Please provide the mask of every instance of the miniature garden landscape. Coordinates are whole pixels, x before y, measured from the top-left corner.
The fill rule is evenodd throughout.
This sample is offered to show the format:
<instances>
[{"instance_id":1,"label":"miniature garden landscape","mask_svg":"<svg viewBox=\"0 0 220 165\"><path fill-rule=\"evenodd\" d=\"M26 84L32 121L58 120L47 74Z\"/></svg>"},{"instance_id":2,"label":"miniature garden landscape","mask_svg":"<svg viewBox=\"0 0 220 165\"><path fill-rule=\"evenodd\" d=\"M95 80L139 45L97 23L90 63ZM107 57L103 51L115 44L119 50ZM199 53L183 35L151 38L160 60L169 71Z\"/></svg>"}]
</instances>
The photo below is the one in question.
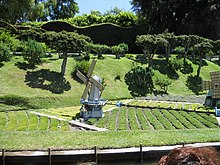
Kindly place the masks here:
<instances>
[{"instance_id":1,"label":"miniature garden landscape","mask_svg":"<svg viewBox=\"0 0 220 165\"><path fill-rule=\"evenodd\" d=\"M212 142L220 142L220 130L214 107L218 106L218 102L213 106L204 105L208 90L203 90L203 82L211 80L210 73L220 71L219 61L220 45L218 38L196 34L170 33L163 28L163 32L152 34L146 29L144 24L133 24L126 19L127 24L113 22L99 22L95 24L86 24L81 20L82 25L76 24L77 20L60 19L55 21L36 22L28 21L20 24L4 21L0 21L0 102L0 149L5 149L9 151L20 150L46 150L50 147L54 150L90 149L96 146L100 148L122 148L137 147L141 144L145 146L157 146ZM102 80L103 91L101 97L106 100L106 104L103 108L103 117L83 119L80 115L82 104L80 104L88 83L92 86L92 82L83 83L77 75L79 71L84 75L88 74L94 60L96 62L91 75L98 75ZM90 126L100 128L105 131L89 130ZM86 124L88 128L73 124L74 122ZM92 92L87 91L88 95Z\"/></svg>"}]
</instances>

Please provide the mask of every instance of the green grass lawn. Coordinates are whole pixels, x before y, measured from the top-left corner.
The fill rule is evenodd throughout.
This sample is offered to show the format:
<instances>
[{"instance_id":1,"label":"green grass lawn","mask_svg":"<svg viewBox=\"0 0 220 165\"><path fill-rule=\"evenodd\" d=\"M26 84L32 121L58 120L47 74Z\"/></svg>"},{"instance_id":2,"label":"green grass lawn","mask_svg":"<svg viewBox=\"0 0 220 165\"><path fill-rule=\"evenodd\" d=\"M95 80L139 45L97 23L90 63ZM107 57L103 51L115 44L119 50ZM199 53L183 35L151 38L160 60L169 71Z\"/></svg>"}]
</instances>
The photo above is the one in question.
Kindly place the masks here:
<instances>
[{"instance_id":1,"label":"green grass lawn","mask_svg":"<svg viewBox=\"0 0 220 165\"><path fill-rule=\"evenodd\" d=\"M25 62L21 56L15 56L10 62L6 62L0 69L1 74L0 75L1 82L0 83L0 96L10 95L12 94L18 96L24 97L29 99L30 104L36 107L41 108L46 108L69 107L79 105L79 100L81 96L84 89L85 85L79 83L72 78L71 73L74 67L76 62L73 57L69 57L67 65L67 70L64 79L57 78L57 74L60 70L60 67L62 60L57 58L57 55L52 56L54 57L44 59L44 62L40 65L33 69L25 67ZM126 58L116 59L110 56L105 56L106 59L98 60L94 70L94 74L96 74L103 78L107 85L103 93L103 98L110 100L119 100L123 98L132 98L128 86L125 82L124 78L126 73L130 71L133 60L128 59ZM172 95L192 95L193 93L186 85L187 77L191 75L195 75L198 66L188 61L192 65L193 69L193 73L185 74L179 71L175 71L178 76L178 79L172 79L172 84L168 89L168 93ZM201 74L201 78L204 80L210 80L209 72L219 70L219 66L211 62L206 61L206 65L202 67ZM156 69L154 72L155 76L159 74L159 70ZM120 80L114 80L119 74L120 76Z\"/></svg>"},{"instance_id":2,"label":"green grass lawn","mask_svg":"<svg viewBox=\"0 0 220 165\"><path fill-rule=\"evenodd\" d=\"M29 132L15 131L0 131L0 148L3 148L7 150L45 150L50 147L55 150L64 149L90 149L96 146L99 148L108 148L137 147L141 144L144 146L154 146L171 145L175 145L184 143L186 144L190 143L205 142L220 142L220 129L218 128L216 129L204 129L182 130L171 130L149 131L112 131L104 132L82 131L75 132L63 131L33 131Z\"/></svg>"},{"instance_id":3,"label":"green grass lawn","mask_svg":"<svg viewBox=\"0 0 220 165\"><path fill-rule=\"evenodd\" d=\"M51 146L54 149L66 149L91 148L95 145L101 148L116 148L137 146L141 143L145 146L179 144L183 142L187 143L220 141L219 134L219 128L216 128L216 120L203 113L198 116L194 113L188 112L179 112L178 110L191 108L197 110L197 104L184 105L161 103L142 103L135 101L131 104L141 105L147 108L154 107L165 108L170 107L177 110L163 112L142 110L138 112L134 109L123 111L114 111L106 112L104 118L98 121L94 120L91 123L101 127L107 127L111 131L103 132L70 132L69 127L67 122L38 116L27 111L32 110L49 115L70 120L79 113L80 106L79 101L85 86L72 78L71 74L76 62L73 57L69 57L67 65L67 70L64 78L59 76L60 66L63 59L58 59L55 54L53 57L44 59L44 62L35 68L28 68L21 56L16 56L9 62L5 62L0 70L0 147L9 150L35 150L46 149ZM106 58L98 60L93 73L102 77L107 85L103 93L102 97L109 100L115 101L129 98L133 98L125 81L124 76L129 72L134 61L126 58L116 59L110 56L103 56ZM181 95L185 96L195 94L186 85L187 80L190 75L194 76L198 66L189 61L193 69L193 73L184 74L178 70L176 73L177 78L173 78L171 86L167 89L170 95ZM202 66L201 75L202 80L210 80L209 72L220 70L219 66L206 60L206 65ZM17 96L20 102L25 102L28 106L9 100L14 104L4 104L2 99L8 96ZM154 68L154 76L160 75L163 70ZM113 106L108 105L104 108L104 112ZM120 76L120 80L115 80L116 76ZM172 122L170 120L177 120Z\"/></svg>"}]
</instances>

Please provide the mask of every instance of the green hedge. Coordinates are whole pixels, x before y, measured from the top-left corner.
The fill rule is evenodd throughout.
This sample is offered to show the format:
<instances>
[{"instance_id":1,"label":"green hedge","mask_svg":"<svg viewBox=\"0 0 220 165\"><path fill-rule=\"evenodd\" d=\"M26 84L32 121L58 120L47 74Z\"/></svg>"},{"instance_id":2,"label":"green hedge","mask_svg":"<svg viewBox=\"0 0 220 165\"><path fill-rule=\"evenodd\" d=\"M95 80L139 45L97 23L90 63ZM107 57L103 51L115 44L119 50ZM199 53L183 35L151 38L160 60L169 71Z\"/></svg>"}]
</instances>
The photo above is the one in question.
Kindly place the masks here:
<instances>
[{"instance_id":1,"label":"green hedge","mask_svg":"<svg viewBox=\"0 0 220 165\"><path fill-rule=\"evenodd\" d=\"M76 27L66 22L60 21L52 21L46 23L41 26L42 29L49 31L54 31L59 32L63 30L71 32L77 31L80 35L81 34L88 36L92 39L94 43L99 44L104 44L110 46L117 45L121 43L125 43L128 44L129 48L129 52L135 53L137 52L141 52L140 48L136 46L135 42L136 38L137 35L146 34L148 33L148 31L145 24L135 26L130 28L126 28L122 27L112 24L105 23L103 24L96 25L85 27Z\"/></svg>"}]
</instances>

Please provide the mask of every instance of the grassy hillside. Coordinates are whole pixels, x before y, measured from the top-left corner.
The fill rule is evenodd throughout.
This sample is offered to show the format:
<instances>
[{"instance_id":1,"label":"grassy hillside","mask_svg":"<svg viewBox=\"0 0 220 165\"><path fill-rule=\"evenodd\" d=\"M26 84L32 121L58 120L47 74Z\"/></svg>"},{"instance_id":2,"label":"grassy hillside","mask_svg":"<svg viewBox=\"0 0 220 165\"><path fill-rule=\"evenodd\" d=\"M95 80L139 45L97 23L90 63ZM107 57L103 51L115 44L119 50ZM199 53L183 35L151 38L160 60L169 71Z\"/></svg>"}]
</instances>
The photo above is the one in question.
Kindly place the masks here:
<instances>
[{"instance_id":1,"label":"grassy hillside","mask_svg":"<svg viewBox=\"0 0 220 165\"><path fill-rule=\"evenodd\" d=\"M59 75L60 67L62 60L57 58L57 54L50 58L45 58L43 63L35 68L29 68L21 56L16 56L9 62L4 63L4 65L0 67L0 97L8 95L14 95L27 98L31 105L33 105L39 108L43 108L66 107L79 105L79 101L85 86L76 81L72 78L71 74L76 62L71 56L68 60L66 75L64 79ZM103 98L111 100L126 98L132 98L124 79L125 74L130 71L133 60L122 58L118 60L110 56L106 56L105 59L98 60L95 68L94 73L102 77L107 85L103 93ZM193 69L193 73L185 74L179 71L176 71L178 79L172 79L172 83L168 90L168 93L173 95L177 94L186 95L194 94L186 85L187 78L191 75L195 75L198 65L189 62ZM206 60L206 65L202 67L201 74L201 78L205 80L210 80L209 72L219 70L219 66ZM154 72L156 76L162 69L157 69ZM118 74L122 78L119 80L114 80Z\"/></svg>"}]
</instances>

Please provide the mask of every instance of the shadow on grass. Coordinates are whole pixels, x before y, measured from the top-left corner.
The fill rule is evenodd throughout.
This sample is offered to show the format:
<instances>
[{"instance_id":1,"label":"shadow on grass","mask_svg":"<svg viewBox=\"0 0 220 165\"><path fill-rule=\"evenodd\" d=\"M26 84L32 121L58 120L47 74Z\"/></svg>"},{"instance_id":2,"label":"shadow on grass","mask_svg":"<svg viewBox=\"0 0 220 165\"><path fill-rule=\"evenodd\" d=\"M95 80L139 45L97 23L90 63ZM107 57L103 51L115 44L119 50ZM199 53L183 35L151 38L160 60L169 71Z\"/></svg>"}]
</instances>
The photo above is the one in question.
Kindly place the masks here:
<instances>
[{"instance_id":1,"label":"shadow on grass","mask_svg":"<svg viewBox=\"0 0 220 165\"><path fill-rule=\"evenodd\" d=\"M26 62L18 62L14 65L16 66L20 69L25 70L31 69L35 69L37 67L32 65L31 65Z\"/></svg>"},{"instance_id":2,"label":"shadow on grass","mask_svg":"<svg viewBox=\"0 0 220 165\"><path fill-rule=\"evenodd\" d=\"M186 82L186 86L191 90L193 90L191 91L197 95L202 91L202 78L197 76L193 76L191 75L189 76L188 77Z\"/></svg>"},{"instance_id":3,"label":"shadow on grass","mask_svg":"<svg viewBox=\"0 0 220 165\"><path fill-rule=\"evenodd\" d=\"M67 91L71 89L70 83L63 77L63 75L57 72L52 71L44 69L40 70L31 72L28 71L25 77L25 81L29 87L34 88L39 88L45 90L47 90L55 94L60 94L65 92L63 91Z\"/></svg>"},{"instance_id":4,"label":"shadow on grass","mask_svg":"<svg viewBox=\"0 0 220 165\"><path fill-rule=\"evenodd\" d=\"M187 62L183 65L183 69L182 67L180 71L184 74L189 74L193 72L193 69L192 64L191 64L186 61Z\"/></svg>"},{"instance_id":5,"label":"shadow on grass","mask_svg":"<svg viewBox=\"0 0 220 165\"><path fill-rule=\"evenodd\" d=\"M157 70L162 74L166 75L171 79L175 79L175 80L179 78L179 76L175 69L168 65L168 62L166 60L162 60L154 59L153 62L154 66L152 67L156 70Z\"/></svg>"}]
</instances>

